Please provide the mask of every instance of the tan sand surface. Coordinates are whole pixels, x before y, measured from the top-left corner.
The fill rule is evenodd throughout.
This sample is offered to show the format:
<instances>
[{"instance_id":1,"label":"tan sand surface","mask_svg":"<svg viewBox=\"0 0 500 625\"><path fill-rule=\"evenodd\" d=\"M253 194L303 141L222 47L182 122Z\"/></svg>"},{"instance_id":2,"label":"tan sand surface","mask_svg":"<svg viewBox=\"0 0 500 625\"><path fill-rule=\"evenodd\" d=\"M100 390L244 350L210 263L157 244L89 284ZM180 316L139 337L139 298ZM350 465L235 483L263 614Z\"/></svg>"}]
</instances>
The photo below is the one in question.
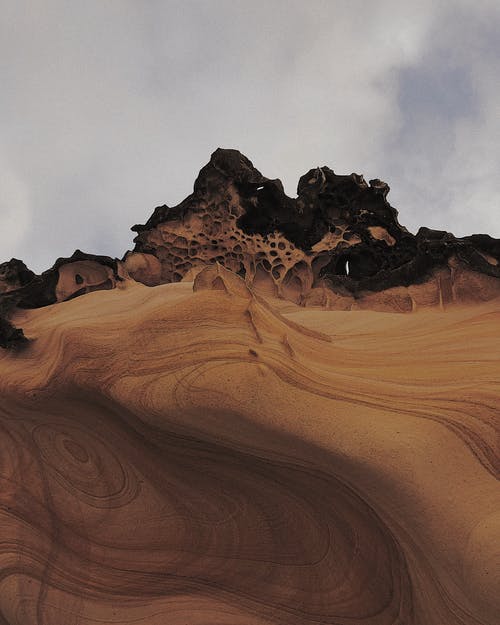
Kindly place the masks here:
<instances>
[{"instance_id":1,"label":"tan sand surface","mask_svg":"<svg viewBox=\"0 0 500 625\"><path fill-rule=\"evenodd\" d=\"M17 313L14 320L33 341L25 350L0 352L0 622L12 625L276 625L498 625L500 621L500 491L499 487L500 301L403 315L368 311L326 311L254 295L240 278L215 265L197 274L195 281L149 287L127 280L113 290L98 291L64 303Z\"/></svg>"}]
</instances>

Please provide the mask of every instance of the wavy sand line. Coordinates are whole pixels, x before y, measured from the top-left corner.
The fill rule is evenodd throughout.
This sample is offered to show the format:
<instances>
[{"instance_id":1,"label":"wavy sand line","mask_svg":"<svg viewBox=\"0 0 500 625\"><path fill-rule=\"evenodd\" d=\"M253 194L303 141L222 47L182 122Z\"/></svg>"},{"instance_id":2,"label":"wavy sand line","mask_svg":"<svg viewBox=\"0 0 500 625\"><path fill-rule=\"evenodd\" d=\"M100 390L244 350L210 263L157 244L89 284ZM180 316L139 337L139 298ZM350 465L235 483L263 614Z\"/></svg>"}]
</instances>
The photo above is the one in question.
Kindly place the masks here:
<instances>
[{"instance_id":1,"label":"wavy sand line","mask_svg":"<svg viewBox=\"0 0 500 625\"><path fill-rule=\"evenodd\" d=\"M452 312L402 316L369 312L327 313L286 305L279 314L264 299L254 297L236 277L213 267L196 283L150 288L130 283L120 290L96 292L57 306L20 313L26 334L37 339L25 352L0 354L1 406L0 611L8 624L80 625L94 623L189 624L326 624L495 625L499 611L498 539L499 535L498 442L498 301ZM301 327L319 328L321 335Z\"/></svg>"}]
</instances>

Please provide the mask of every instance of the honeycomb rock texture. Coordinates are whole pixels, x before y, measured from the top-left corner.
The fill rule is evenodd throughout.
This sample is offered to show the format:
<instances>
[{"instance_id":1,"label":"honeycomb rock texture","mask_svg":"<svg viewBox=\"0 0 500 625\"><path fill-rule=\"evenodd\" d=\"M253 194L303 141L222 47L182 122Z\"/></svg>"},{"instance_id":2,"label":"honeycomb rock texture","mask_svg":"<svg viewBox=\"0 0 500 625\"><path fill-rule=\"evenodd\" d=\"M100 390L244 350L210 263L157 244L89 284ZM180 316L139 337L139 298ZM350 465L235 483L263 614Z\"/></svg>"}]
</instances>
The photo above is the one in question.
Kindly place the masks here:
<instances>
[{"instance_id":1,"label":"honeycomb rock texture","mask_svg":"<svg viewBox=\"0 0 500 625\"><path fill-rule=\"evenodd\" d=\"M132 277L149 285L192 279L202 266L217 262L245 278L247 284L300 304L324 306L331 308L369 308L408 311L421 307L440 306L457 301L490 299L500 294L500 242L486 235L478 235L457 239L450 233L421 228L415 236L398 223L398 212L386 201L390 186L377 179L366 182L361 174L337 175L328 167L313 168L299 179L296 199L286 196L281 181L265 178L239 151L217 149L196 180L193 194L176 207L159 206L145 224L132 227L137 233L135 250L125 256L125 266Z\"/></svg>"},{"instance_id":2,"label":"honeycomb rock texture","mask_svg":"<svg viewBox=\"0 0 500 625\"><path fill-rule=\"evenodd\" d=\"M133 226L135 247L120 260L77 251L69 258L59 258L52 268L37 276L18 259L0 264L0 345L9 347L27 340L7 319L15 308L35 308L67 300L95 290L110 289L129 279L151 286L173 282L192 281L203 268L216 263L243 278L249 288L302 305L344 310L358 309L409 312L423 308L490 300L500 295L500 241L487 235L475 235L459 238L448 232L421 228L415 236L398 222L398 212L386 201L390 186L377 179L366 182L360 174L339 175L326 166L310 170L299 179L296 198L287 197L280 180L266 178L237 150L218 148L199 174L192 194L175 207L158 206L145 224Z\"/></svg>"}]
</instances>

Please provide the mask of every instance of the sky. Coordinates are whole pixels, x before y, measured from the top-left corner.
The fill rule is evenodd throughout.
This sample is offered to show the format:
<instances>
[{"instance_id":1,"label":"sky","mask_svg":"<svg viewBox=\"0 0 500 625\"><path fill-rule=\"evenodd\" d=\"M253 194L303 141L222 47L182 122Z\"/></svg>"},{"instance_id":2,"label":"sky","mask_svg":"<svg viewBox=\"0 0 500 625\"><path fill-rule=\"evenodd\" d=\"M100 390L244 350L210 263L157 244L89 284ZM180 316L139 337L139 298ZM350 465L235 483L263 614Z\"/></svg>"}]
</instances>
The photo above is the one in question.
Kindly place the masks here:
<instances>
[{"instance_id":1,"label":"sky","mask_svg":"<svg viewBox=\"0 0 500 625\"><path fill-rule=\"evenodd\" d=\"M388 200L399 210L400 222L414 233L421 225L452 231L457 237L481 231L500 238L500 2L496 0L299 0L84 0L0 0L0 262L16 256L37 272L48 269L57 257L68 256L76 249L119 257L133 247L131 225L145 222L157 204L176 205L190 193L197 174L217 147L240 149L266 177L282 179L287 193L295 197L298 178L312 167L327 165L340 174L355 172L387 181L391 188Z\"/></svg>"}]
</instances>

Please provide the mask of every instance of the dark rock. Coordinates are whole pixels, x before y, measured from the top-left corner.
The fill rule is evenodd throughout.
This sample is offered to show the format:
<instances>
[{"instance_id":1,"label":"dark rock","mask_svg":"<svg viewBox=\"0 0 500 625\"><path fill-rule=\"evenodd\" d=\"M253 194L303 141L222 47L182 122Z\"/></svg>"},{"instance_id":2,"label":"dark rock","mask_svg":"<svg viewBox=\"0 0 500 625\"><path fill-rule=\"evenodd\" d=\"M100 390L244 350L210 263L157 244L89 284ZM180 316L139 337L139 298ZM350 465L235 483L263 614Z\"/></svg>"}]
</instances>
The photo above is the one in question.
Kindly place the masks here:
<instances>
[{"instance_id":1,"label":"dark rock","mask_svg":"<svg viewBox=\"0 0 500 625\"><path fill-rule=\"evenodd\" d=\"M186 222L194 215L199 215L207 226L207 239L214 221L220 221L229 227L229 236L245 241L245 237L261 237L265 241L277 233L304 253L306 264L312 265L312 287L324 283L355 295L367 291L377 292L394 287L421 283L456 256L473 271L500 278L500 242L485 235L474 235L460 239L447 232L421 228L415 236L399 223L397 210L386 201L390 186L376 178L367 183L360 174L339 175L326 166L311 169L299 179L296 198L287 197L280 181L264 178L248 159L235 150L218 149L200 172L194 186L194 192L176 207L158 207L145 225L132 228L138 233L135 250L161 257L166 281L178 279L199 261L212 263L212 258L202 244L204 233L181 232L174 222ZM217 262L226 263L241 275L246 274L244 253L234 252L234 243L226 248L220 236L211 241L217 252ZM159 245L151 234L157 226L168 229L172 224L172 240L190 239L182 251L177 244L170 262L169 254L174 245ZM276 258L254 258L256 264L273 275L283 275L272 271L276 264ZM314 248L330 233L337 236L329 248L316 252ZM202 251L190 256L188 249L192 243ZM287 266L287 274L293 277L295 271ZM233 215L235 223L230 223Z\"/></svg>"},{"instance_id":2,"label":"dark rock","mask_svg":"<svg viewBox=\"0 0 500 625\"><path fill-rule=\"evenodd\" d=\"M16 302L16 298L10 293L0 295L0 347L12 349L21 347L27 345L28 341L21 328L16 328L11 322L9 318L15 308Z\"/></svg>"},{"instance_id":3,"label":"dark rock","mask_svg":"<svg viewBox=\"0 0 500 625\"><path fill-rule=\"evenodd\" d=\"M0 293L7 292L21 287L27 284L35 277L35 273L27 268L27 266L20 260L13 258L7 262L0 263Z\"/></svg>"},{"instance_id":4,"label":"dark rock","mask_svg":"<svg viewBox=\"0 0 500 625\"><path fill-rule=\"evenodd\" d=\"M0 316L0 347L8 349L19 349L19 348L27 345L29 341L25 336L23 330L14 326L4 317Z\"/></svg>"}]
</instances>

